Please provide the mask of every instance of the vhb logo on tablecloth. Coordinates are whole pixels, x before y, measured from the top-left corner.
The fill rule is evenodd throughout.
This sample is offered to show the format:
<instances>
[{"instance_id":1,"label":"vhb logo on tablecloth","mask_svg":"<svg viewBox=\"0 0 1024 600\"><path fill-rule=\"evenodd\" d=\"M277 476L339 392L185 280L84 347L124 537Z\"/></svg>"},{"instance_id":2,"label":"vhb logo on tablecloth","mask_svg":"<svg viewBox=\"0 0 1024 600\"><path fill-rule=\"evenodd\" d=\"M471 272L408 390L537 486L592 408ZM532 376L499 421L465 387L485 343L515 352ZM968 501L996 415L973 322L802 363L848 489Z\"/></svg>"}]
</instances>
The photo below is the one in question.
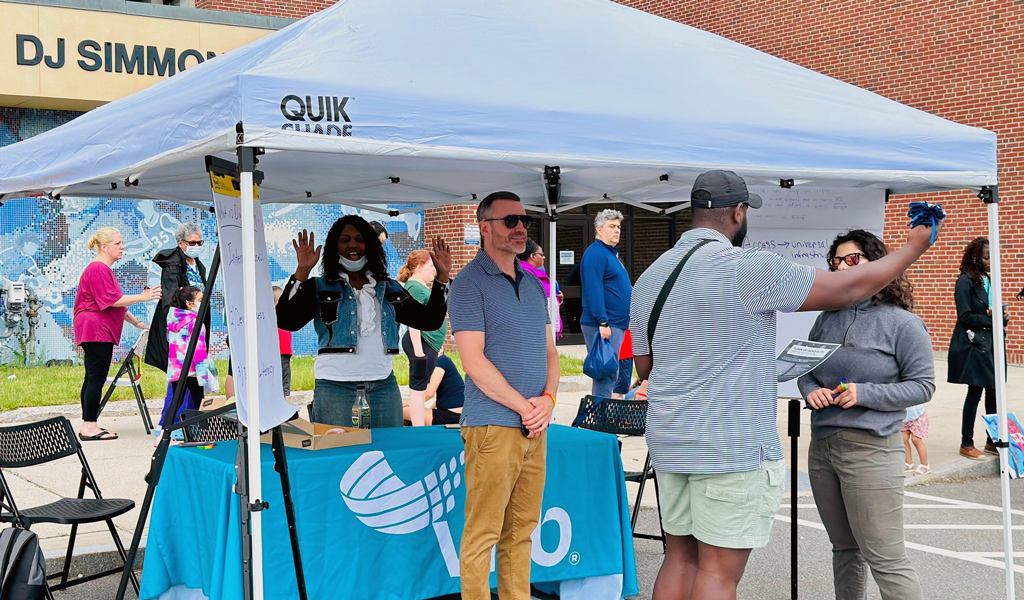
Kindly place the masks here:
<instances>
[{"instance_id":1,"label":"vhb logo on tablecloth","mask_svg":"<svg viewBox=\"0 0 1024 600\"><path fill-rule=\"evenodd\" d=\"M456 501L454 493L461 485L463 480L461 471L465 463L465 453L451 459L415 482L408 484L397 478L382 451L371 451L363 454L350 466L341 479L340 490L345 503L362 523L382 533L395 535L410 534L432 526L450 577L458 577L460 573L458 556L448 523L445 517L455 509ZM572 535L572 526L568 513L560 507L551 507L546 513L531 536L533 541L532 560L538 565L548 567L558 564L568 553ZM540 537L541 527L552 520L559 525L559 539L556 549L549 553L542 547ZM495 563L492 556L492 572Z\"/></svg>"}]
</instances>

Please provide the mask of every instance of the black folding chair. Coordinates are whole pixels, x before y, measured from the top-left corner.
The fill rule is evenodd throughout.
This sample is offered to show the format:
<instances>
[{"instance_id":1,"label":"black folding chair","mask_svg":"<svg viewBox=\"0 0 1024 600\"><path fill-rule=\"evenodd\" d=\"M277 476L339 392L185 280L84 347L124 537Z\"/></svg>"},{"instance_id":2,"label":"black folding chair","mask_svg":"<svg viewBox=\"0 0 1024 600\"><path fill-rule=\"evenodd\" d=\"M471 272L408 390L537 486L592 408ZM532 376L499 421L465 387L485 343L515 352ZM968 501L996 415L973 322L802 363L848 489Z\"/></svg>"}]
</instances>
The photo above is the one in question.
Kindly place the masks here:
<instances>
[{"instance_id":1,"label":"black folding chair","mask_svg":"<svg viewBox=\"0 0 1024 600\"><path fill-rule=\"evenodd\" d=\"M243 433L239 431L239 424L236 419L221 415L211 415L201 420L190 423L193 418L205 415L204 411L192 410L185 410L182 414L183 432L186 442L215 442L236 440Z\"/></svg>"},{"instance_id":2,"label":"black folding chair","mask_svg":"<svg viewBox=\"0 0 1024 600\"><path fill-rule=\"evenodd\" d=\"M121 574L125 567L113 569L68 581L78 525L105 521L123 563L127 564L127 556L112 520L134 508L135 502L129 499L107 499L103 498L71 424L66 417L56 417L35 423L0 428L0 522L8 522L27 529L37 523L53 523L72 526L62 572L46 576L48 580L60 577L59 583L51 585L47 580L47 596L52 599L52 592L114 574ZM42 506L24 509L18 508L3 473L4 469L34 466L71 456L77 454L82 467L82 475L76 498L64 498ZM137 595L139 591L139 583L135 573L130 573L131 580ZM87 487L93 492L95 498L83 498Z\"/></svg>"},{"instance_id":3,"label":"black folding chair","mask_svg":"<svg viewBox=\"0 0 1024 600\"><path fill-rule=\"evenodd\" d=\"M576 417L572 425L576 427L613 434L619 436L636 437L643 436L645 432L648 401L600 398L588 394L581 400ZM661 541L665 546L664 531L659 534L636 533L635 529L647 480L654 480L659 524L661 528L661 511L657 480L649 452L648 451L642 471L624 471L625 481L639 484L635 502L631 513L631 528L635 538L647 539ZM621 438L619 444L621 450Z\"/></svg>"},{"instance_id":4,"label":"black folding chair","mask_svg":"<svg viewBox=\"0 0 1024 600\"><path fill-rule=\"evenodd\" d=\"M98 414L101 414L117 387L131 387L140 413L147 436L151 433L153 428L152 418L148 409L140 382L141 378L141 360L145 353L145 349L148 342L148 331L143 331L135 343L130 349L115 375L107 379L106 384L108 388L101 401ZM137 369L133 360L139 359L139 366ZM127 375L126 381L121 379Z\"/></svg>"}]
</instances>

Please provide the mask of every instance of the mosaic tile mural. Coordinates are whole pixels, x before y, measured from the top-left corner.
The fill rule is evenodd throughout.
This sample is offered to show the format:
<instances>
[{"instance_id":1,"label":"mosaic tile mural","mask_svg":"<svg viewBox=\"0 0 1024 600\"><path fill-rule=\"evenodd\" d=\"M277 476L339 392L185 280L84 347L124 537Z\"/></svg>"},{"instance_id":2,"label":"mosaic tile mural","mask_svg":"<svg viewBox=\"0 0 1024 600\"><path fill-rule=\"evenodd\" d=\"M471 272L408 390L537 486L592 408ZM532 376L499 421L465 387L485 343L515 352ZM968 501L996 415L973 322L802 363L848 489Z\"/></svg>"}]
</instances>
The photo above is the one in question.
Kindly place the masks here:
<instances>
[{"instance_id":1,"label":"mosaic tile mural","mask_svg":"<svg viewBox=\"0 0 1024 600\"><path fill-rule=\"evenodd\" d=\"M93 198L29 198L6 201L0 208L0 287L10 281L21 282L39 299L38 324L34 329L37 365L52 361L79 360L72 329L73 307L79 276L94 254L86 246L86 241L96 230L108 226L118 228L125 240L124 257L113 266L125 294L139 293L144 285L159 284L159 268L150 261L159 250L175 246L174 233L180 222L197 222L206 241L200 259L209 266L216 244L216 221L209 212L160 201ZM355 213L383 223L390 234L386 249L393 276L411 250L422 247L423 212L413 213L394 218L334 205L269 205L263 207L271 275L274 284L282 286L297 265L291 242L295 232L305 228L315 232L320 240L326 236L328 225L343 215ZM0 107L0 145L8 145L65 123L79 114L74 112ZM0 316L0 364L21 364L25 359L28 333L26 326L5 327L13 313L9 310ZM219 279L213 291L213 349L220 358L226 358L223 298ZM314 355L317 341L310 325L292 337L295 355ZM116 357L123 357L140 332L126 325ZM155 306L139 304L129 309L148 324Z\"/></svg>"}]
</instances>

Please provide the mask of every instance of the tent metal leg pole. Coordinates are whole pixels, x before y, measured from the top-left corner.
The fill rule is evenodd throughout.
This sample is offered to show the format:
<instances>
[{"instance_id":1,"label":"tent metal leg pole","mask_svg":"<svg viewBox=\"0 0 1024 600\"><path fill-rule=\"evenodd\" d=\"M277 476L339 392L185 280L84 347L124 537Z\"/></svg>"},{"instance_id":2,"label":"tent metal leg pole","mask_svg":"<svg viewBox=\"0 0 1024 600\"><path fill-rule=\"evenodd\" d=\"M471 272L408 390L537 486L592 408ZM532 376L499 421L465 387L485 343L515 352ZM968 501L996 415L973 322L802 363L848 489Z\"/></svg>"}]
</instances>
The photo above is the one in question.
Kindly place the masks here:
<instances>
[{"instance_id":1,"label":"tent metal leg pole","mask_svg":"<svg viewBox=\"0 0 1024 600\"><path fill-rule=\"evenodd\" d=\"M995 384L997 403L998 437L994 442L999 451L1001 490L1003 521L1004 555L1007 599L1015 599L1015 575L1013 557L1012 522L1009 471L1009 441L1007 421L1007 406L1005 336L1003 321L1001 261L1001 250L999 230L998 191L996 186L982 189L981 198L987 203L989 234L991 284L993 299L992 307Z\"/></svg>"},{"instance_id":2,"label":"tent metal leg pole","mask_svg":"<svg viewBox=\"0 0 1024 600\"><path fill-rule=\"evenodd\" d=\"M150 471L145 478L148 487L139 510L139 516L128 553L125 566L115 596L115 600L124 600L129 577L132 573L141 543L142 534L148 518L155 491L158 484L170 442L171 427L164 427L162 438L152 458ZM193 329L182 365L182 373L189 373L195 352L202 330L201 326ZM175 385L169 413L172 419L178 412L184 400L186 378L179 378L179 385ZM210 311L210 300L213 294L204 294L197 315L197 322L202 323ZM220 265L220 247L218 243L208 274L208 281L215 281Z\"/></svg>"},{"instance_id":3,"label":"tent metal leg pole","mask_svg":"<svg viewBox=\"0 0 1024 600\"><path fill-rule=\"evenodd\" d=\"M556 211L560 198L561 189L560 182L560 166L545 166L543 176L543 184L546 201L546 207L549 219L548 260L548 274L551 287L548 302L548 309L553 339L557 339L559 318L559 303L556 295L557 281L557 225L558 215Z\"/></svg>"},{"instance_id":4,"label":"tent metal leg pole","mask_svg":"<svg viewBox=\"0 0 1024 600\"><path fill-rule=\"evenodd\" d=\"M247 449L245 431L240 421L237 424L238 441L235 470L236 474L236 480L235 493L239 496L240 510L240 524L242 553L243 595L243 600L252 600L251 556L252 552L249 512Z\"/></svg>"},{"instance_id":5,"label":"tent metal leg pole","mask_svg":"<svg viewBox=\"0 0 1024 600\"><path fill-rule=\"evenodd\" d=\"M293 556L298 591L300 600L307 600L307 596L303 565L300 552L296 521L285 452L285 448L281 426L273 428L272 439L272 449L275 460L275 468L278 472L281 480L283 499Z\"/></svg>"},{"instance_id":6,"label":"tent metal leg pole","mask_svg":"<svg viewBox=\"0 0 1024 600\"><path fill-rule=\"evenodd\" d=\"M791 451L790 466L791 482L790 486L791 504L791 599L796 600L798 596L798 480L798 443L800 432L801 399L790 399L788 405L788 433L791 440Z\"/></svg>"}]
</instances>

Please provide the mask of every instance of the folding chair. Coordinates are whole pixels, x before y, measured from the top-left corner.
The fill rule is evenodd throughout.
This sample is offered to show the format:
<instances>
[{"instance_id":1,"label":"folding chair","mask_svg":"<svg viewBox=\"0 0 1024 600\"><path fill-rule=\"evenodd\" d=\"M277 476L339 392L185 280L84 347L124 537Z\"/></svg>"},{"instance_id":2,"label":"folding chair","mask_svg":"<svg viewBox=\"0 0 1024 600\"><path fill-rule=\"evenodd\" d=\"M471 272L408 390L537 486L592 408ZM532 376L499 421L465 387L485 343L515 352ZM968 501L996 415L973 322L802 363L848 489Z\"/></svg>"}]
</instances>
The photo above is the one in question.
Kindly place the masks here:
<instances>
[{"instance_id":1,"label":"folding chair","mask_svg":"<svg viewBox=\"0 0 1024 600\"><path fill-rule=\"evenodd\" d=\"M135 344L131 347L114 377L108 377L106 383L109 387L101 401L99 410L101 414L116 388L117 387L132 387L147 436L151 433L153 428L152 418L148 410L140 383L141 377L141 360L145 353L149 332L144 330L138 338ZM133 360L139 359L139 365L137 369ZM127 375L127 381L122 381L123 375Z\"/></svg>"},{"instance_id":2,"label":"folding chair","mask_svg":"<svg viewBox=\"0 0 1024 600\"><path fill-rule=\"evenodd\" d=\"M14 426L0 427L0 522L9 522L26 529L37 523L52 523L72 526L62 572L46 576L48 580L59 577L60 581L52 586L47 580L47 596L52 600L52 592L107 576L122 573L125 567L112 569L69 581L72 555L79 525L103 521L107 524L122 562L127 565L127 555L111 519L134 509L135 501L128 499L107 499L103 498L71 424L66 417L57 417L34 423ZM3 473L4 469L34 466L70 456L77 454L83 469L77 496L73 498L63 498L46 505L25 509L18 508ZM137 595L139 591L139 583L135 573L130 573L131 580ZM83 497L87 487L94 493L95 499Z\"/></svg>"},{"instance_id":3,"label":"folding chair","mask_svg":"<svg viewBox=\"0 0 1024 600\"><path fill-rule=\"evenodd\" d=\"M600 398L588 394L581 400L576 417L571 426L622 436L633 437L643 436L645 432L648 401ZM635 538L647 539L661 541L665 546L664 531L659 534L636 533L635 528L646 483L650 479L654 481L660 530L661 518L660 498L657 496L658 486L650 455L648 451L642 471L624 471L625 481L639 484L635 502L631 513L631 527ZM621 438L619 444L621 449Z\"/></svg>"},{"instance_id":4,"label":"folding chair","mask_svg":"<svg viewBox=\"0 0 1024 600\"><path fill-rule=\"evenodd\" d=\"M204 411L192 410L184 410L181 418L184 425L182 429L186 442L215 442L236 440L240 436L238 419L223 415L212 415L203 420L193 423L187 423L193 418L204 415ZM228 414L235 415L232 411Z\"/></svg>"}]
</instances>

